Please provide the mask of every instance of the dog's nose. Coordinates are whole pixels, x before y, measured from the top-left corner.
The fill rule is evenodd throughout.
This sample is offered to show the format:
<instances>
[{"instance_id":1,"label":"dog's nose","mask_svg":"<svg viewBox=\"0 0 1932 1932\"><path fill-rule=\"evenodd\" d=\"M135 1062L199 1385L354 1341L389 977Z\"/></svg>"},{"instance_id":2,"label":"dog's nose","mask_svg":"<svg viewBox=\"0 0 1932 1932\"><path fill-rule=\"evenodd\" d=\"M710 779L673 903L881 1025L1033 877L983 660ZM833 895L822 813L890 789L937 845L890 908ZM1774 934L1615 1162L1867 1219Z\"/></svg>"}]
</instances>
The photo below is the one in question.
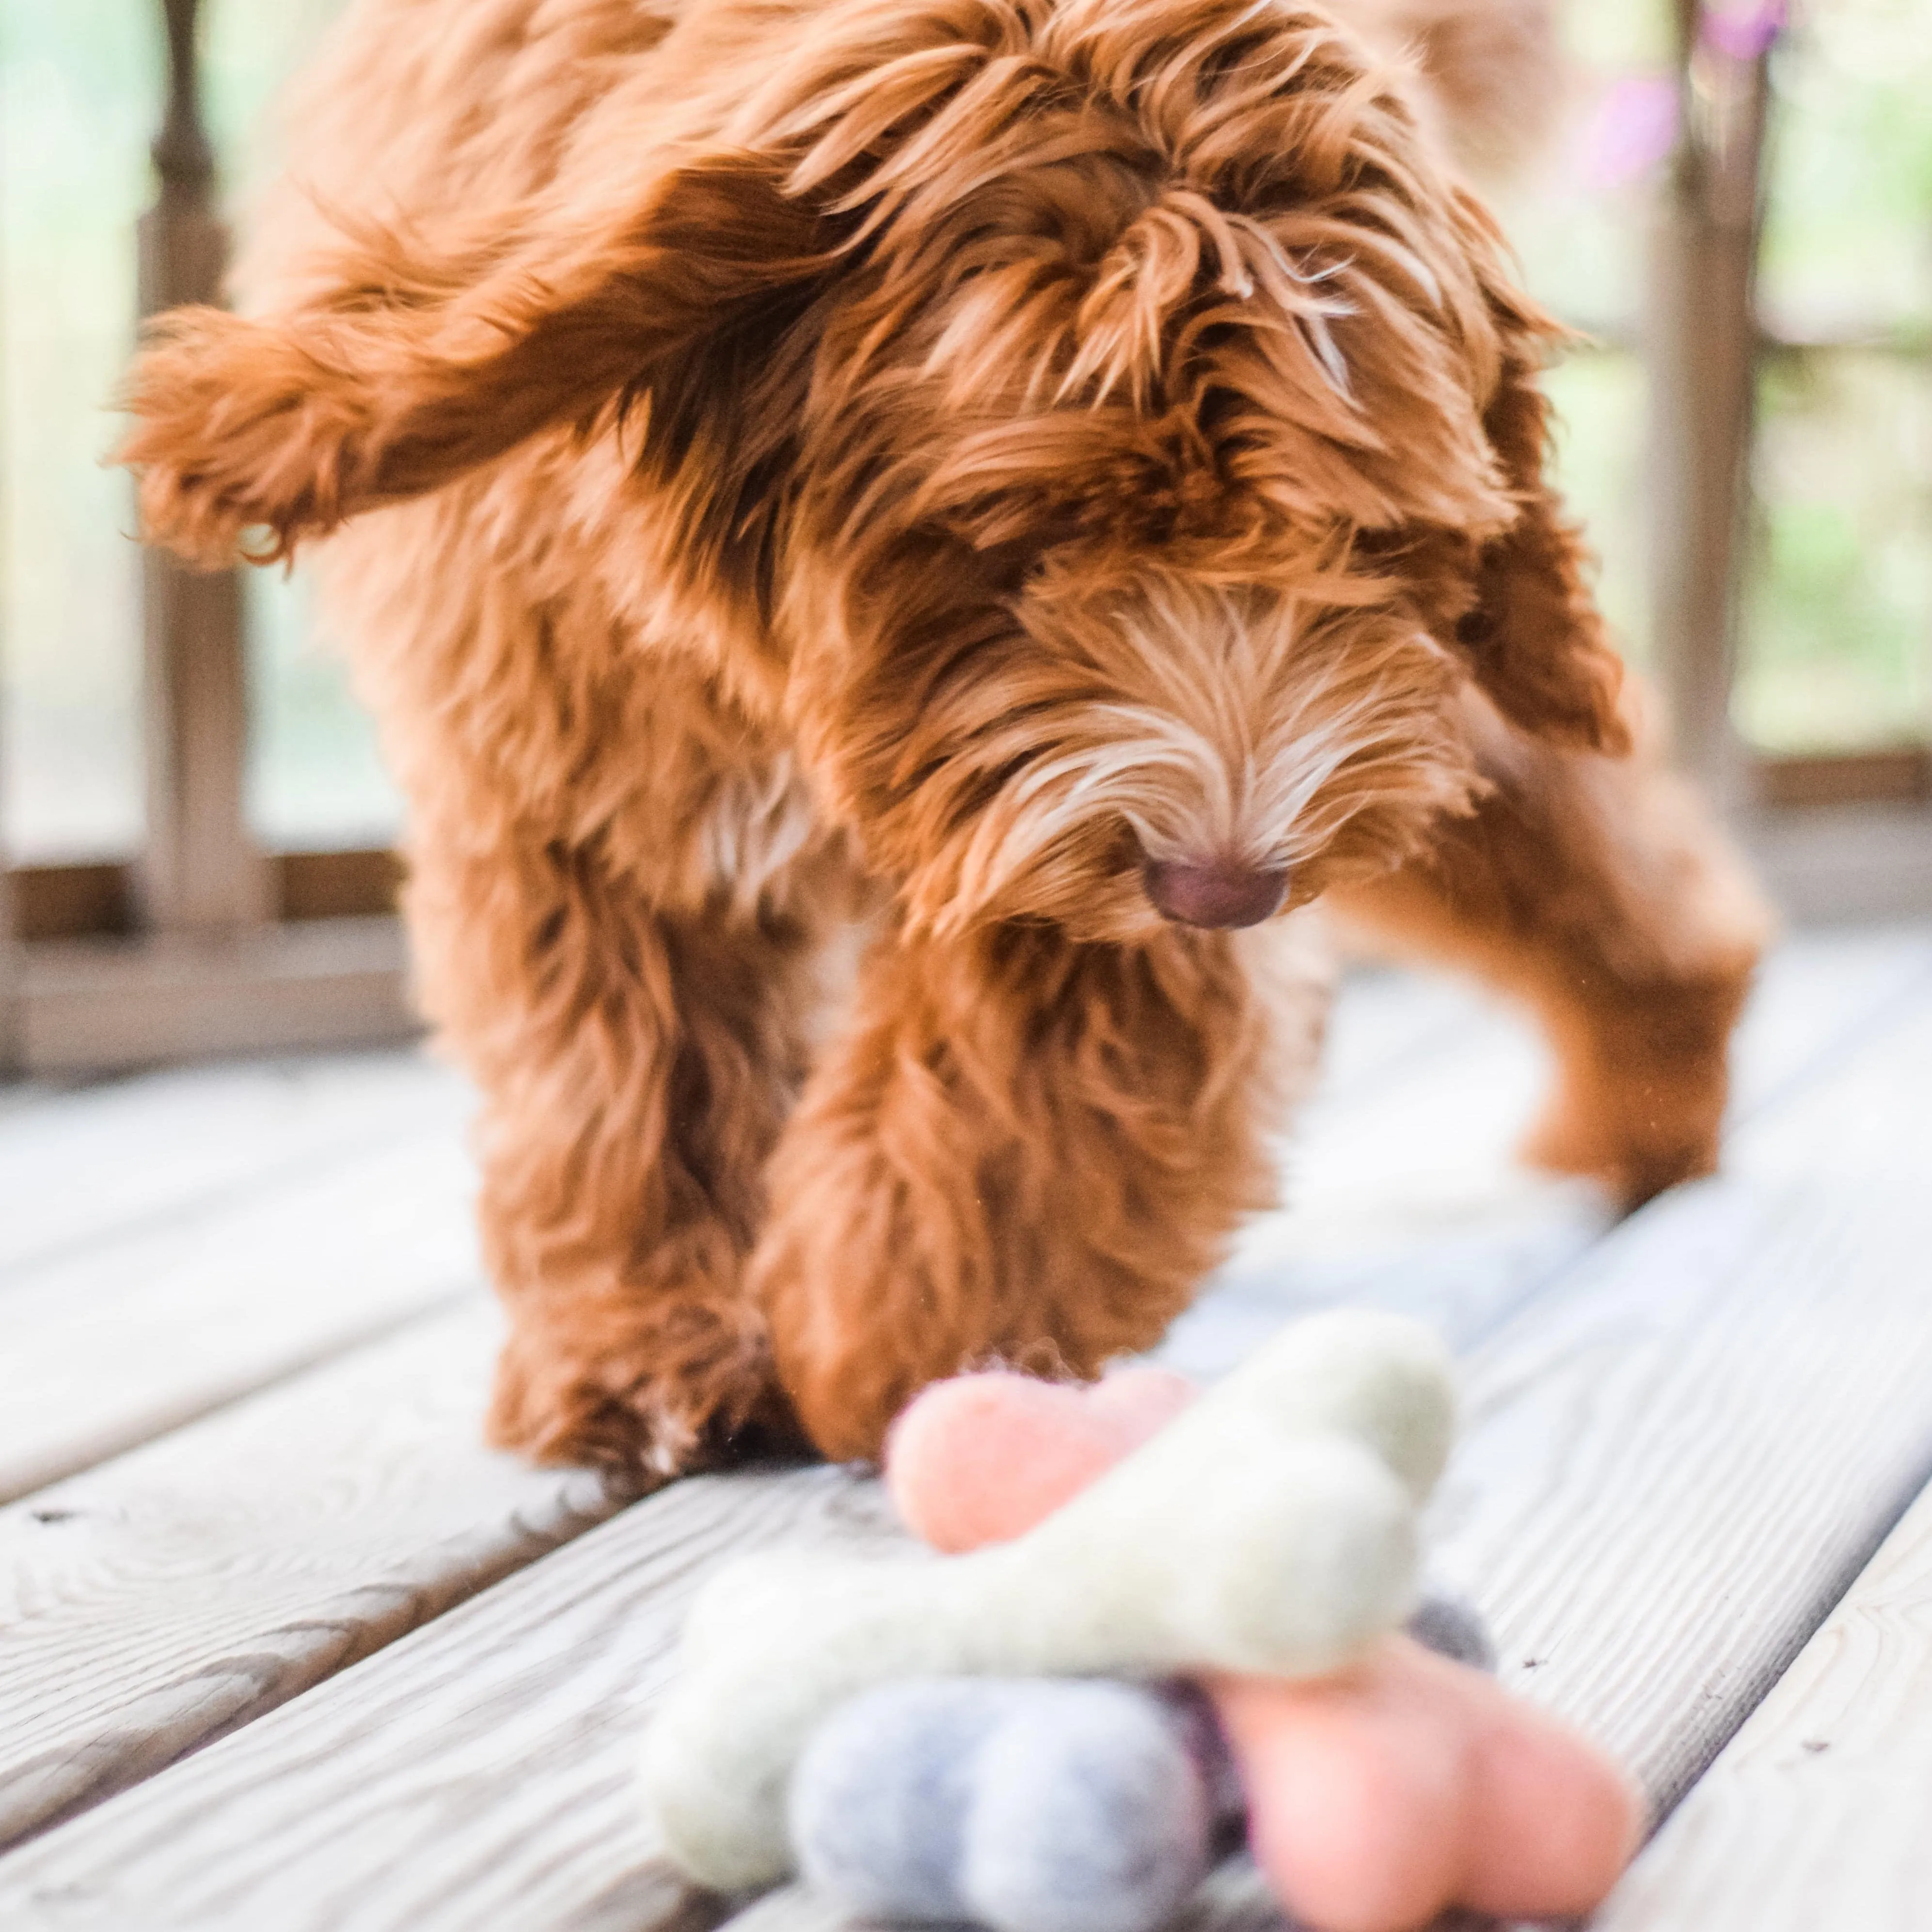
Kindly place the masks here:
<instances>
[{"instance_id":1,"label":"dog's nose","mask_svg":"<svg viewBox=\"0 0 1932 1932\"><path fill-rule=\"evenodd\" d=\"M1289 875L1286 868L1261 868L1225 861L1198 862L1150 860L1143 868L1145 890L1155 908L1171 921L1202 928L1246 928L1262 922L1278 910L1286 896Z\"/></svg>"}]
</instances>

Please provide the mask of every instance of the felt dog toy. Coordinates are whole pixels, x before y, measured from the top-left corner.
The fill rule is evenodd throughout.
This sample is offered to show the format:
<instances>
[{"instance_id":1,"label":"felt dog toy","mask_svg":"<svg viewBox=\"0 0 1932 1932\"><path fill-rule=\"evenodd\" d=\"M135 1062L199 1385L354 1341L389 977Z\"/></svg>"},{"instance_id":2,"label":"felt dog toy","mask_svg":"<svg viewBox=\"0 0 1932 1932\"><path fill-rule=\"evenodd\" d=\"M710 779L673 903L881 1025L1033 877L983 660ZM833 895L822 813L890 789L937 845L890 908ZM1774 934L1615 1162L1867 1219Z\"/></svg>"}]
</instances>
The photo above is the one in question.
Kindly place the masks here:
<instances>
[{"instance_id":1,"label":"felt dog toy","mask_svg":"<svg viewBox=\"0 0 1932 1932\"><path fill-rule=\"evenodd\" d=\"M1013 1539L958 1556L862 1559L776 1555L734 1564L702 1592L686 1625L682 1673L648 1735L643 1768L646 1812L668 1857L698 1882L726 1892L776 1882L790 1868L785 1796L792 1767L812 1732L838 1706L874 1684L919 1676L1154 1676L1220 1670L1309 1678L1335 1671L1400 1623L1414 1604L1418 1510L1438 1477L1450 1439L1453 1399L1447 1355L1427 1331L1392 1317L1342 1312L1299 1323L1086 1487Z\"/></svg>"},{"instance_id":2,"label":"felt dog toy","mask_svg":"<svg viewBox=\"0 0 1932 1932\"><path fill-rule=\"evenodd\" d=\"M1197 1688L1090 1679L920 1678L883 1684L841 1706L813 1734L793 1772L789 1822L798 1872L814 1889L853 1916L895 1921L970 1922L1000 1932L1152 1932L1168 1922L1245 1831L1245 1799L1218 1720ZM1427 1598L1407 1626L1420 1642L1462 1660L1486 1657L1487 1639L1475 1614L1451 1598Z\"/></svg>"},{"instance_id":3,"label":"felt dog toy","mask_svg":"<svg viewBox=\"0 0 1932 1932\"><path fill-rule=\"evenodd\" d=\"M1488 1677L1396 1636L1328 1681L1292 1683L1254 1676L1212 1675L1203 1680L1226 1735L1247 1797L1249 1847L1280 1901L1317 1932L1411 1932L1453 1905L1509 1920L1583 1916L1603 1901L1635 1848L1640 1814L1634 1791L1622 1772L1569 1728L1505 1692Z\"/></svg>"},{"instance_id":4,"label":"felt dog toy","mask_svg":"<svg viewBox=\"0 0 1932 1932\"><path fill-rule=\"evenodd\" d=\"M800 1876L856 1917L976 1924L1001 1932L1157 1932L1202 1882L1230 1828L1238 1831L1242 1802L1218 1727L1199 1694L1106 1679L918 1678L880 1685L842 1706L814 1732L792 1777L789 1823Z\"/></svg>"},{"instance_id":5,"label":"felt dog toy","mask_svg":"<svg viewBox=\"0 0 1932 1932\"><path fill-rule=\"evenodd\" d=\"M1389 1637L1332 1676L1313 1680L1214 1671L1203 1677L1246 1791L1250 1846L1282 1902L1319 1932L1406 1932L1453 1904L1507 1916L1571 1916L1599 1904L1634 1848L1639 1808L1622 1774L1565 1726L1513 1698L1469 1664L1484 1661L1478 1627L1451 1601L1433 1600L1411 1622L1416 1637ZM950 1549L1024 1532L1030 1510L1048 1508L1131 1446L1137 1434L1153 1436L1185 1398L1172 1376L1130 1370L1085 1391L1001 1373L962 1378L932 1387L906 1411L888 1444L887 1483L908 1523Z\"/></svg>"}]
</instances>

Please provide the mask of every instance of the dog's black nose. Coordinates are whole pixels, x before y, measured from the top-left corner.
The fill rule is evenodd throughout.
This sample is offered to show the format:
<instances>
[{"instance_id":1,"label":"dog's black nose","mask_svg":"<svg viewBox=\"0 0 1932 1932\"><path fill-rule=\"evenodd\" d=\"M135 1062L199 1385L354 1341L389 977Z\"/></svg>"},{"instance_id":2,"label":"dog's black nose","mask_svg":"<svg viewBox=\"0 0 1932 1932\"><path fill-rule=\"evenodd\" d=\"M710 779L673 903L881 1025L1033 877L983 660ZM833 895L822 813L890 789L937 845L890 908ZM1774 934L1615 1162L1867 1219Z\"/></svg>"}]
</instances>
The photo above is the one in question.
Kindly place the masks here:
<instances>
[{"instance_id":1,"label":"dog's black nose","mask_svg":"<svg viewBox=\"0 0 1932 1932\"><path fill-rule=\"evenodd\" d=\"M1286 894L1289 875L1286 868L1261 868L1225 861L1202 863L1149 860L1144 868L1144 889L1154 907L1168 920L1201 928L1244 928L1262 922L1279 909Z\"/></svg>"}]
</instances>

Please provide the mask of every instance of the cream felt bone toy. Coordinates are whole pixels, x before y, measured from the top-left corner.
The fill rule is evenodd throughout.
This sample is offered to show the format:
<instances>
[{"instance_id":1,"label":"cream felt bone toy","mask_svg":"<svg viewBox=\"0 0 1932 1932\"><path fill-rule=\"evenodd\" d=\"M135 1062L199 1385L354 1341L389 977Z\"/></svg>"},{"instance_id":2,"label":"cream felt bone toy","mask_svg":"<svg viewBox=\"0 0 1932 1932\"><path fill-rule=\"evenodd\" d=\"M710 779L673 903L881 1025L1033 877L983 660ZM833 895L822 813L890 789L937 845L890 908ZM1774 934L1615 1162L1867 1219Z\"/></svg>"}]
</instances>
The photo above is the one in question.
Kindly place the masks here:
<instances>
[{"instance_id":1,"label":"cream felt bone toy","mask_svg":"<svg viewBox=\"0 0 1932 1932\"><path fill-rule=\"evenodd\" d=\"M1492 1658L1478 1620L1452 1600L1436 1598L1342 1670L1318 1680L1210 1672L1201 1682L1216 1739L1238 1779L1248 1845L1280 1902L1314 1932L1414 1932L1453 1904L1512 1920L1580 1916L1600 1903L1634 1848L1641 1814L1634 1790L1616 1767L1567 1726L1503 1690L1484 1672ZM1144 1706L1133 1722L1097 1706L1084 1719L1087 1738L1106 1730L1101 1748L1053 1745L1072 1728L1045 1708L1064 1685L954 1680L947 1724L920 1713L917 1684L890 1684L843 1708L814 1737L794 1779L791 1813L800 1869L822 1892L883 1916L968 1917L1002 1932L1156 1932L1199 1880L1207 1856L1197 1828L1212 1752L1159 1743L1163 1706L1154 1690L1120 1683L1106 1688ZM1018 1535L1162 1426L1192 1392L1180 1378L1138 1368L1083 1390L1004 1372L966 1376L928 1388L901 1418L887 1445L886 1482L904 1521L938 1546L960 1550ZM962 1704L976 1692L1004 1706L982 1714L990 1742L980 1744Z\"/></svg>"},{"instance_id":2,"label":"cream felt bone toy","mask_svg":"<svg viewBox=\"0 0 1932 1932\"><path fill-rule=\"evenodd\" d=\"M1439 1476L1452 1436L1453 1395L1447 1354L1426 1330L1394 1318L1347 1312L1299 1323L1060 1508L1013 1540L954 1557L889 1559L759 1558L731 1566L703 1593L687 1624L682 1676L649 1734L643 1768L646 1808L664 1853L696 1882L725 1892L777 1882L790 1869L785 1802L792 1766L817 1726L838 1706L870 1687L908 1676L1134 1676L1225 1671L1306 1678L1335 1671L1400 1624L1414 1604L1418 1510Z\"/></svg>"}]
</instances>

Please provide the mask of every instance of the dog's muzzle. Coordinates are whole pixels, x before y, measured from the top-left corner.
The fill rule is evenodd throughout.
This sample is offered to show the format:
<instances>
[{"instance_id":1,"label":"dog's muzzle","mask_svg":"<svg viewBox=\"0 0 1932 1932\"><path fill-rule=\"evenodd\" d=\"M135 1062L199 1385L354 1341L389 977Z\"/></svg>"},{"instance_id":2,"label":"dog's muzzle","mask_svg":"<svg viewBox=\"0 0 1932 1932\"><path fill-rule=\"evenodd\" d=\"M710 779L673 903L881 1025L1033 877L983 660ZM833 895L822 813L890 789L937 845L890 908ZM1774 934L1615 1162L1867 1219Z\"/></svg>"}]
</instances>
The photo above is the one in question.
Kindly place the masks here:
<instances>
[{"instance_id":1,"label":"dog's muzzle","mask_svg":"<svg viewBox=\"0 0 1932 1932\"><path fill-rule=\"evenodd\" d=\"M1262 869L1225 862L1202 863L1149 860L1144 866L1144 884L1149 900L1165 918L1178 923L1208 928L1246 928L1264 921L1280 908L1286 895L1290 874L1286 868Z\"/></svg>"}]
</instances>

